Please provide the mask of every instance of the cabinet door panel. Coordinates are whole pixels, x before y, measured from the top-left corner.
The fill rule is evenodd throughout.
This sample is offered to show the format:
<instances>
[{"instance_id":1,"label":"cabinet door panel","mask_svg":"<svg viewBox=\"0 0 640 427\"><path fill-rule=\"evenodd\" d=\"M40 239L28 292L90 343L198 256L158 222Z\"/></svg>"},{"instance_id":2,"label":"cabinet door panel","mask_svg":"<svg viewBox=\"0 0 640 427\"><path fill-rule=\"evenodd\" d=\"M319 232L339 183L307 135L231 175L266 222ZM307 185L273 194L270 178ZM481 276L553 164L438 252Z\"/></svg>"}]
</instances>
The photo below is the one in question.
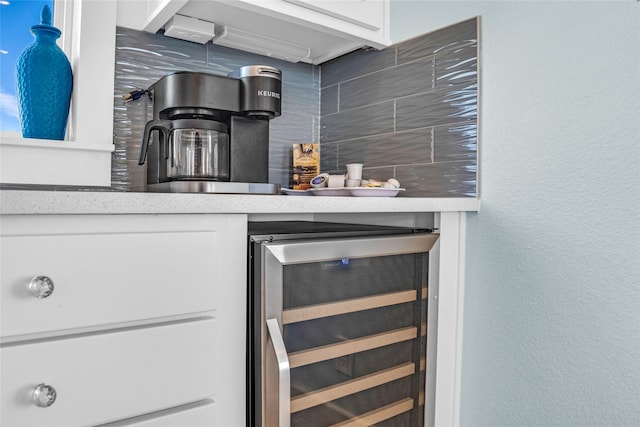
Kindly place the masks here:
<instances>
[{"instance_id":1,"label":"cabinet door panel","mask_svg":"<svg viewBox=\"0 0 640 427\"><path fill-rule=\"evenodd\" d=\"M134 222L127 227L122 221L106 222L107 225L82 227L63 233L55 233L55 221L50 225L54 230L45 230L30 234L5 235L1 239L2 258L1 267L1 333L3 337L158 318L210 311L218 307L218 287L224 286L229 263L225 262L224 233L226 222L201 223L187 227L174 220L172 224L158 219L148 218L153 227L144 227ZM55 288L50 296L39 300L28 292L28 284L33 277L42 275L52 278ZM10 221L3 219L3 231L10 230Z\"/></svg>"},{"instance_id":2,"label":"cabinet door panel","mask_svg":"<svg viewBox=\"0 0 640 427\"><path fill-rule=\"evenodd\" d=\"M61 427L96 425L135 416L208 398L220 391L220 383L216 380L212 366L217 366L217 350L215 342L216 319L206 318L201 320L187 321L149 328L133 328L121 331L25 344L8 345L0 350L3 366L13 369L3 369L1 397L2 414L0 424L8 426ZM42 382L55 388L58 396L51 406L44 408L37 407L30 400L34 388Z\"/></svg>"},{"instance_id":3,"label":"cabinet door panel","mask_svg":"<svg viewBox=\"0 0 640 427\"><path fill-rule=\"evenodd\" d=\"M341 1L321 0L285 0L285 1L323 13L363 27L372 30L379 30L383 28L384 22L384 2L380 0Z\"/></svg>"}]
</instances>

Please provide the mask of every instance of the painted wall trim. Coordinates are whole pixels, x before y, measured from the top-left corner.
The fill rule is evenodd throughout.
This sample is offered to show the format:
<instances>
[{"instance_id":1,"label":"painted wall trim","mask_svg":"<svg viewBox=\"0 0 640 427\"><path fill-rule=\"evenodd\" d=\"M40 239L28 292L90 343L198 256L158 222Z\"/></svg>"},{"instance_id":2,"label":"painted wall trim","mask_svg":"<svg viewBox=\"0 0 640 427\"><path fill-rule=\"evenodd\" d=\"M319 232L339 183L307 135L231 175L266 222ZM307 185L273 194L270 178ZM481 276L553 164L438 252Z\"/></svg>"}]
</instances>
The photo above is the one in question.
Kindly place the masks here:
<instances>
[{"instance_id":1,"label":"painted wall trim","mask_svg":"<svg viewBox=\"0 0 640 427\"><path fill-rule=\"evenodd\" d=\"M460 422L460 390L464 289L465 243L466 213L462 212L443 212L439 214L440 242L440 257L438 309L437 359L434 426L457 427Z\"/></svg>"}]
</instances>

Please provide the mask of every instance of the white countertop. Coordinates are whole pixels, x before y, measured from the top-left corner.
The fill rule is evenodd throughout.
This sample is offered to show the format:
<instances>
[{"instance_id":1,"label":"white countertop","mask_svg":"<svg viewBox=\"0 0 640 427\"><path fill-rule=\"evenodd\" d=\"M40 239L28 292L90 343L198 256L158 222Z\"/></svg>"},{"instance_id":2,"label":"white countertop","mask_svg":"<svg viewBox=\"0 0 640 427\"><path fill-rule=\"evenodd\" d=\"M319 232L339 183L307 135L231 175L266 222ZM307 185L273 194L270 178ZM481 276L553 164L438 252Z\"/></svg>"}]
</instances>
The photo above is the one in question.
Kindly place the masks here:
<instances>
[{"instance_id":1,"label":"white countertop","mask_svg":"<svg viewBox=\"0 0 640 427\"><path fill-rule=\"evenodd\" d=\"M375 213L469 211L479 211L480 200L473 198L422 198L400 197L334 197L312 196L270 195L156 193L96 191L46 191L24 190L0 190L0 214L166 214L199 213L243 213L247 214L266 213L354 213L370 212Z\"/></svg>"}]
</instances>

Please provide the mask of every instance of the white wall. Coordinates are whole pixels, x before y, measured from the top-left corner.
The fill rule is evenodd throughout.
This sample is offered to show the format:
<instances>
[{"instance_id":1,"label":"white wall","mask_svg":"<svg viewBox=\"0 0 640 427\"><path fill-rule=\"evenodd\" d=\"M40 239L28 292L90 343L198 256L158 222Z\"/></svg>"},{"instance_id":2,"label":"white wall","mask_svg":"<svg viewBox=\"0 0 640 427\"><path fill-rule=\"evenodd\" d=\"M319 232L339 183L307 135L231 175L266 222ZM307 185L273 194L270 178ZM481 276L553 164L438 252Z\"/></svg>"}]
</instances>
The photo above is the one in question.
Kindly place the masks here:
<instances>
[{"instance_id":1,"label":"white wall","mask_svg":"<svg viewBox=\"0 0 640 427\"><path fill-rule=\"evenodd\" d=\"M629 426L640 423L640 3L634 0L599 2L413 1L391 0L391 31L394 43L477 15L481 16L481 104L480 213L468 215L467 255L461 389L460 425L467 426Z\"/></svg>"}]
</instances>

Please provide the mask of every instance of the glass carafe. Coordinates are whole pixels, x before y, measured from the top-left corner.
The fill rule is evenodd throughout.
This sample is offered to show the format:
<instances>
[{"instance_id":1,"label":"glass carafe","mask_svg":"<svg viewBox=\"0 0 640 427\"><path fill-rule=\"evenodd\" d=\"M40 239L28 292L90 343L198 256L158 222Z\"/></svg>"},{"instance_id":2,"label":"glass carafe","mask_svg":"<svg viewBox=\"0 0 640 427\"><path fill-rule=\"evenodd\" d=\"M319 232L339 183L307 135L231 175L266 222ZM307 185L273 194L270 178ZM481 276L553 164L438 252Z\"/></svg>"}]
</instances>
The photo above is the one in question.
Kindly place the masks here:
<instances>
[{"instance_id":1,"label":"glass carafe","mask_svg":"<svg viewBox=\"0 0 640 427\"><path fill-rule=\"evenodd\" d=\"M228 181L230 177L230 141L227 125L213 120L198 119L194 118L170 120L156 119L149 121L145 126L139 161L140 165L144 164L151 141L152 132L157 131L159 135L156 140L159 146L156 150L159 156L160 168L165 169L167 178L174 180L203 180Z\"/></svg>"},{"instance_id":2,"label":"glass carafe","mask_svg":"<svg viewBox=\"0 0 640 427\"><path fill-rule=\"evenodd\" d=\"M169 145L166 174L168 178L177 179L201 179L225 181L229 179L229 134L218 130L198 128L185 128L177 129L173 128L169 135Z\"/></svg>"}]
</instances>

